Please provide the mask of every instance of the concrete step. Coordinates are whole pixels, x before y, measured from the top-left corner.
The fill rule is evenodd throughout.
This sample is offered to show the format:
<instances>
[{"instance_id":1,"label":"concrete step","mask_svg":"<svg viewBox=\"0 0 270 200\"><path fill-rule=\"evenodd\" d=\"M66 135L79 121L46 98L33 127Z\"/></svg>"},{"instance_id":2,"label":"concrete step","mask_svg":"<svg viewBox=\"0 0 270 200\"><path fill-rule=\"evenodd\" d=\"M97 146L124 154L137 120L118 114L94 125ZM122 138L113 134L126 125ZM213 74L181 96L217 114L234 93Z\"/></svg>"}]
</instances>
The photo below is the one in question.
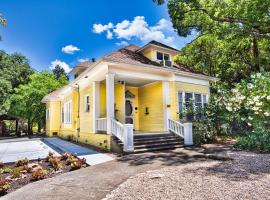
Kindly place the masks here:
<instances>
[{"instance_id":1,"label":"concrete step","mask_svg":"<svg viewBox=\"0 0 270 200\"><path fill-rule=\"evenodd\" d=\"M134 149L142 149L146 148L149 149L157 147L170 146L178 145L182 145L184 144L178 141L174 141L176 142L160 142L156 143L148 144L134 145Z\"/></svg>"},{"instance_id":2,"label":"concrete step","mask_svg":"<svg viewBox=\"0 0 270 200\"><path fill-rule=\"evenodd\" d=\"M143 141L158 140L173 139L182 139L180 137L172 135L168 135L170 136L163 136L157 137L153 137L139 138L134 138L134 142L136 141L140 142L138 141Z\"/></svg>"},{"instance_id":3,"label":"concrete step","mask_svg":"<svg viewBox=\"0 0 270 200\"><path fill-rule=\"evenodd\" d=\"M135 149L133 153L137 154L140 153L148 152L157 151L166 150L170 150L178 148L182 148L185 146L182 144L179 144L175 145L171 145L161 146L149 148Z\"/></svg>"},{"instance_id":4,"label":"concrete step","mask_svg":"<svg viewBox=\"0 0 270 200\"><path fill-rule=\"evenodd\" d=\"M178 137L173 137L175 138L161 138L157 139L141 140L134 140L134 145L137 145L150 144L164 142L180 142L184 141L182 139Z\"/></svg>"}]
</instances>

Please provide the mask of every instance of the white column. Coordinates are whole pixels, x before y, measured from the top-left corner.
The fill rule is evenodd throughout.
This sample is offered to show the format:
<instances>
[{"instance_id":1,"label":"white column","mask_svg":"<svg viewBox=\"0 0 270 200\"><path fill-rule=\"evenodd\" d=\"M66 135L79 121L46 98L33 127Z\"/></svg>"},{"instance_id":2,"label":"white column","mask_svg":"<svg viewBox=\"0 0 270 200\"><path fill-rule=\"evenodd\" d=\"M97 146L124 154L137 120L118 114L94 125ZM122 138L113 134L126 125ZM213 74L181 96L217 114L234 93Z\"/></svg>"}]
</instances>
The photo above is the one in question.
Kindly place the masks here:
<instances>
[{"instance_id":1,"label":"white column","mask_svg":"<svg viewBox=\"0 0 270 200\"><path fill-rule=\"evenodd\" d=\"M100 82L96 81L94 81L93 84L93 133L96 133L97 131L97 126L96 128L97 122L95 121L99 118L100 112Z\"/></svg>"},{"instance_id":2,"label":"white column","mask_svg":"<svg viewBox=\"0 0 270 200\"><path fill-rule=\"evenodd\" d=\"M114 118L114 76L116 75L112 74L107 74L106 77L106 105L107 117L107 134L111 134L111 119Z\"/></svg>"},{"instance_id":3,"label":"white column","mask_svg":"<svg viewBox=\"0 0 270 200\"><path fill-rule=\"evenodd\" d=\"M164 81L162 82L163 96L163 105L164 121L164 131L168 131L169 125L168 119L170 118L170 108L166 106L171 104L170 99L170 85L169 81Z\"/></svg>"},{"instance_id":4,"label":"white column","mask_svg":"<svg viewBox=\"0 0 270 200\"><path fill-rule=\"evenodd\" d=\"M133 128L134 128L133 124L124 124L124 128L123 126L124 132L124 152L133 152L134 150L133 137L134 139L133 134Z\"/></svg>"},{"instance_id":5,"label":"white column","mask_svg":"<svg viewBox=\"0 0 270 200\"><path fill-rule=\"evenodd\" d=\"M192 123L184 123L184 145L191 146L189 145L193 145L193 136L192 127Z\"/></svg>"}]
</instances>

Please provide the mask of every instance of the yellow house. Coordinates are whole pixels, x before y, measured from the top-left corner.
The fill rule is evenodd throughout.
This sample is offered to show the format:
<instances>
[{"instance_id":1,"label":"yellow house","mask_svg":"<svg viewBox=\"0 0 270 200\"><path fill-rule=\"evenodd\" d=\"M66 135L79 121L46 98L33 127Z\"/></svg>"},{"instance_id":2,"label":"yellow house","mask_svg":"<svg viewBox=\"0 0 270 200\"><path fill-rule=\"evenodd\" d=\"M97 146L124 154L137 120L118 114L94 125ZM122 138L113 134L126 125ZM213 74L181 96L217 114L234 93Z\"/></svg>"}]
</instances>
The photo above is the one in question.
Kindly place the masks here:
<instances>
[{"instance_id":1,"label":"yellow house","mask_svg":"<svg viewBox=\"0 0 270 200\"><path fill-rule=\"evenodd\" d=\"M81 63L74 68L71 73L75 78L71 83L45 96L42 102L46 103L46 132L48 136L57 136L71 139L76 141L93 145L103 149L112 150L115 139L122 144L124 151L136 151L136 144L139 149L144 149L152 141L147 137L139 137L153 132L160 144L152 144L156 149L166 141L173 140L172 135L167 132L175 134L179 138L183 138L185 145L192 145L192 123L181 123L178 116L184 104L193 99L196 105L203 107L208 101L210 93L210 82L216 80L215 78L193 72L190 68L174 63L173 59L179 52L178 50L163 44L152 40L151 42L142 47L131 45L111 53L94 62L85 62ZM165 138L168 134L172 138ZM171 143L165 143L167 147Z\"/></svg>"}]
</instances>

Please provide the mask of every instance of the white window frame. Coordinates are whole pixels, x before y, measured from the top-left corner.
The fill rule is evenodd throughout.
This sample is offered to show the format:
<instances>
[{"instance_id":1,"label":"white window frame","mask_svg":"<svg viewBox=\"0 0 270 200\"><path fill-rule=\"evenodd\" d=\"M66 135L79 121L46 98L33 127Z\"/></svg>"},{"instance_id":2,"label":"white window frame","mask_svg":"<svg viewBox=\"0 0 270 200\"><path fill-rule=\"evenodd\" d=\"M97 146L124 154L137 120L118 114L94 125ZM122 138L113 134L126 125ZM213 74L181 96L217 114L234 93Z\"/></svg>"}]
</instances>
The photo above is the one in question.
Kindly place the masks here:
<instances>
[{"instance_id":1,"label":"white window frame","mask_svg":"<svg viewBox=\"0 0 270 200\"><path fill-rule=\"evenodd\" d=\"M85 95L85 99L84 97L85 100L84 105L85 107L84 108L85 112L90 112L90 104L91 106L90 101L90 95ZM89 101L87 103L87 96L88 98ZM89 105L89 110L87 110L87 109Z\"/></svg>"},{"instance_id":2,"label":"white window frame","mask_svg":"<svg viewBox=\"0 0 270 200\"><path fill-rule=\"evenodd\" d=\"M69 102L65 102L64 105L64 124L71 124L72 122L72 101L67 101Z\"/></svg>"},{"instance_id":3,"label":"white window frame","mask_svg":"<svg viewBox=\"0 0 270 200\"><path fill-rule=\"evenodd\" d=\"M46 120L49 120L50 114L50 109L48 107L46 110Z\"/></svg>"},{"instance_id":4,"label":"white window frame","mask_svg":"<svg viewBox=\"0 0 270 200\"><path fill-rule=\"evenodd\" d=\"M161 61L165 61L164 57L164 53L165 54L169 55L169 60L167 60L172 62L171 57L172 56L168 53L165 53L161 51L156 51L155 58L155 60ZM157 59L157 53L161 53L162 55L162 60Z\"/></svg>"},{"instance_id":5,"label":"white window frame","mask_svg":"<svg viewBox=\"0 0 270 200\"><path fill-rule=\"evenodd\" d=\"M197 94L201 95L202 107L203 109L205 106L205 104L208 104L208 94L206 93L202 93L187 91L179 91L177 92L178 102L178 112L182 112L180 111L180 107L179 102L180 104L179 97L180 93L182 93L182 108L184 107L186 102L185 99L185 94L187 93L191 93L192 95L193 104L193 108L195 108L196 104L195 103L195 94ZM203 96L205 95L206 97L206 102L204 102Z\"/></svg>"}]
</instances>

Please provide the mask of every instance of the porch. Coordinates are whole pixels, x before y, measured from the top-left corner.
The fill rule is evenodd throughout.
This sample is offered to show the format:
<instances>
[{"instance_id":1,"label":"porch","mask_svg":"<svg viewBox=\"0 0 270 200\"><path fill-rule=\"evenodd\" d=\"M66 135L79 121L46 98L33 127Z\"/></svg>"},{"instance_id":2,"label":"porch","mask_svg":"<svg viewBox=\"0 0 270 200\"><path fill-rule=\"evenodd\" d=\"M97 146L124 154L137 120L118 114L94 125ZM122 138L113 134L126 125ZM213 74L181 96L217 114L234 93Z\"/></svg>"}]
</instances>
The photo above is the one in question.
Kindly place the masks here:
<instances>
[{"instance_id":1,"label":"porch","mask_svg":"<svg viewBox=\"0 0 270 200\"><path fill-rule=\"evenodd\" d=\"M123 150L126 152L133 152L135 146L137 136L151 134L156 138L165 134L170 137L174 134L179 138L179 142L183 140L185 145L192 145L192 124L188 123L184 124L178 122L170 119L170 115L171 109L169 105L171 100L170 95L170 86L169 81L133 77L129 75L123 75L108 73L104 81L95 82L94 97L94 129L95 133L104 133L111 134L117 138L123 145ZM168 138L160 138L161 142L167 141Z\"/></svg>"}]
</instances>

